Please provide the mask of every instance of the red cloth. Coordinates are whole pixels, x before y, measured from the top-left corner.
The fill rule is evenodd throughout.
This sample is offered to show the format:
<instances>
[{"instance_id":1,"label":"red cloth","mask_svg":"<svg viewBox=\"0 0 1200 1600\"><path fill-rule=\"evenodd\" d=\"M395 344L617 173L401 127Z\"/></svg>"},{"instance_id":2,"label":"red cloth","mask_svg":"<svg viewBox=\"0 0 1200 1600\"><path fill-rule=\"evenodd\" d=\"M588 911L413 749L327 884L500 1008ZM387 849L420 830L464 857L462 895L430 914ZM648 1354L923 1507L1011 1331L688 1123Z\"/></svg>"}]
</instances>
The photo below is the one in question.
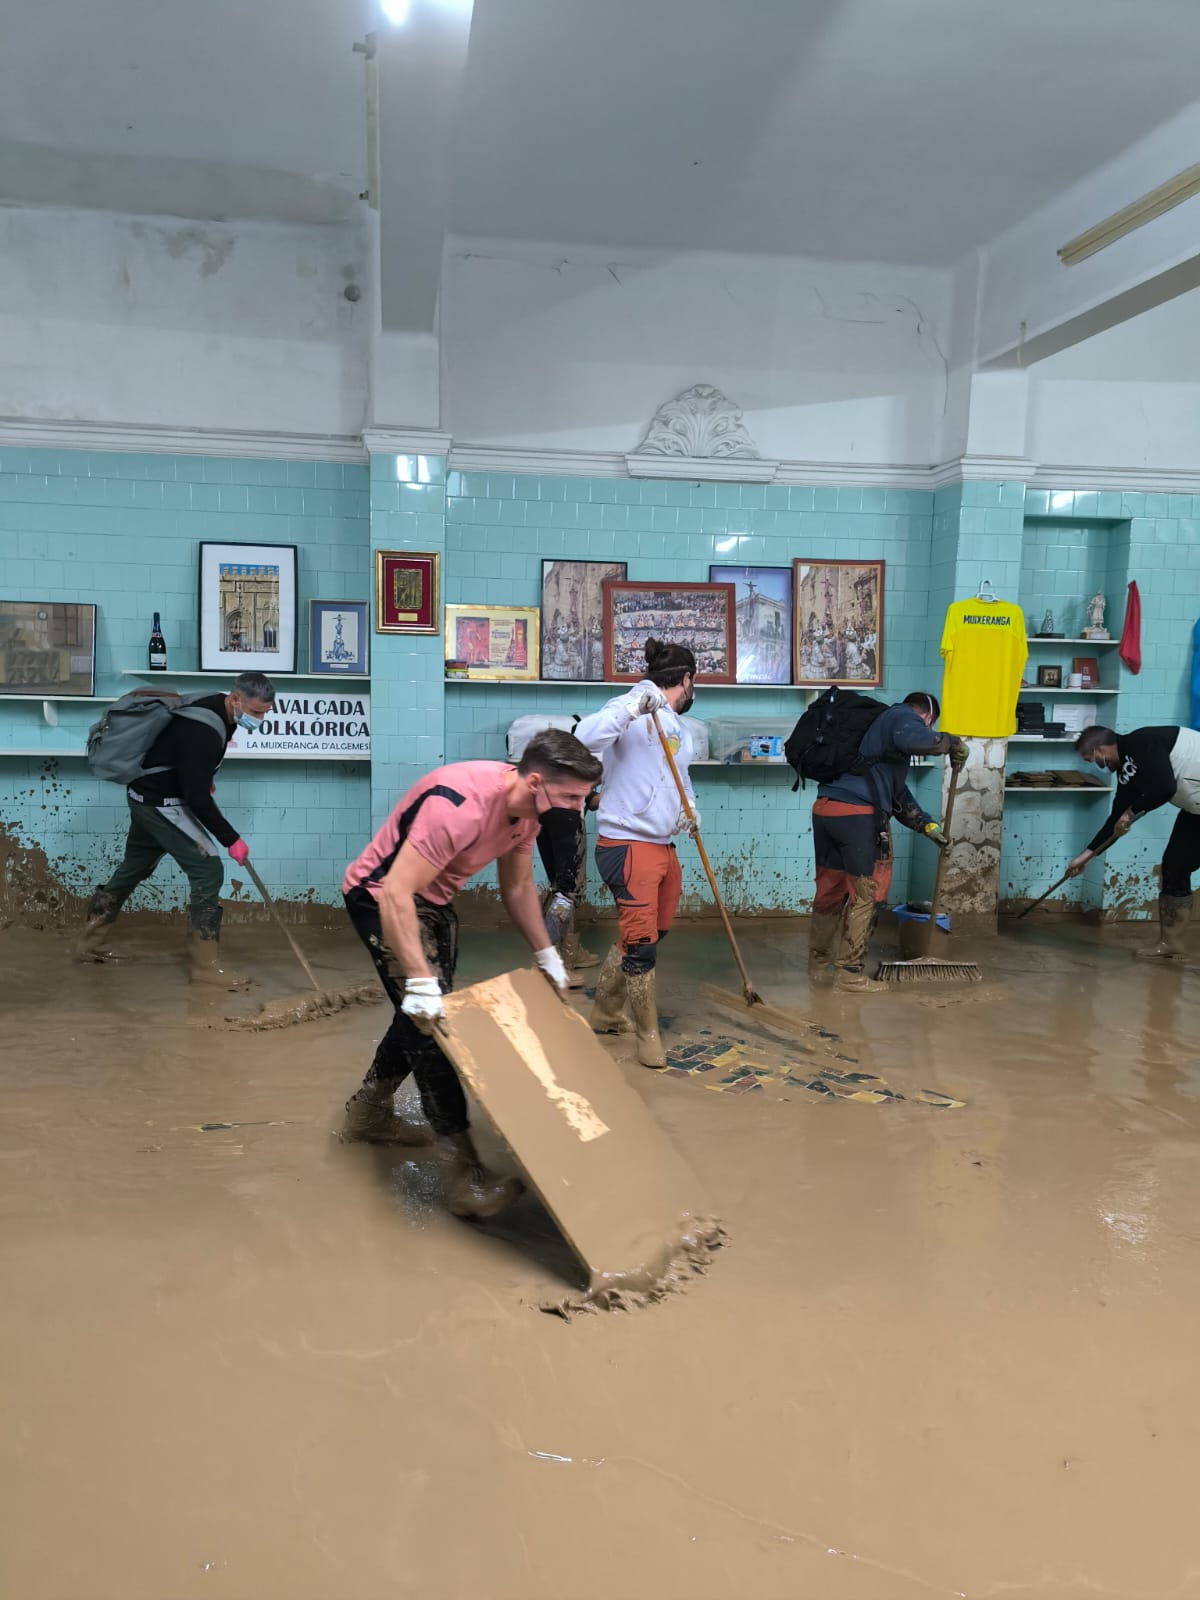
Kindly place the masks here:
<instances>
[{"instance_id":1,"label":"red cloth","mask_svg":"<svg viewBox=\"0 0 1200 1600\"><path fill-rule=\"evenodd\" d=\"M1141 623L1140 597L1136 581L1130 581L1128 587L1126 611L1119 649L1120 659L1133 674L1139 674L1141 666L1140 630Z\"/></svg>"}]
</instances>

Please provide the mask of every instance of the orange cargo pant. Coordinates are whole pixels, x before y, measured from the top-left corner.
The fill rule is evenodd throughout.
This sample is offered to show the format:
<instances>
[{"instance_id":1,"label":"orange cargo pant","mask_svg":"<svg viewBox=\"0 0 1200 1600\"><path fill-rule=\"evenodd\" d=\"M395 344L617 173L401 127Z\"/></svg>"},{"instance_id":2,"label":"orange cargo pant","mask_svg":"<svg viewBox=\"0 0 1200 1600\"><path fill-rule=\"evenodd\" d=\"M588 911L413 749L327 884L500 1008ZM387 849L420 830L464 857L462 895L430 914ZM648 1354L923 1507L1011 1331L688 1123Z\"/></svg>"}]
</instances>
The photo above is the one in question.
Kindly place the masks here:
<instances>
[{"instance_id":1,"label":"orange cargo pant","mask_svg":"<svg viewBox=\"0 0 1200 1600\"><path fill-rule=\"evenodd\" d=\"M618 911L618 936L624 955L622 965L627 972L647 971L655 966L657 943L671 928L681 892L681 871L675 846L636 840L613 840L599 837L594 854L601 877L613 895Z\"/></svg>"}]
</instances>

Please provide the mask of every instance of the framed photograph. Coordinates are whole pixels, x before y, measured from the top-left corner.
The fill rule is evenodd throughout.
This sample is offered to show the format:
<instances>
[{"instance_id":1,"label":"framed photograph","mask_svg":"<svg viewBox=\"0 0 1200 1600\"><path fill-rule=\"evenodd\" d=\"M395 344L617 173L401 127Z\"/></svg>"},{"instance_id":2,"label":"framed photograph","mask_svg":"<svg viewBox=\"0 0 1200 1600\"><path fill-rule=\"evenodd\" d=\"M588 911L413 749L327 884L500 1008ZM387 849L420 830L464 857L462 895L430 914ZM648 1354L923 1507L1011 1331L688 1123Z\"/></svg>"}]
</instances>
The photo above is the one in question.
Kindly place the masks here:
<instances>
[{"instance_id":1,"label":"framed photograph","mask_svg":"<svg viewBox=\"0 0 1200 1600\"><path fill-rule=\"evenodd\" d=\"M792 573L788 567L767 567L711 565L709 571L709 581L734 583L735 600L736 681L741 684L786 685L792 682Z\"/></svg>"},{"instance_id":2,"label":"framed photograph","mask_svg":"<svg viewBox=\"0 0 1200 1600\"><path fill-rule=\"evenodd\" d=\"M627 565L623 562L562 561L543 559L541 575L541 678L548 681L601 682L605 677L603 634L603 582L627 577Z\"/></svg>"},{"instance_id":3,"label":"framed photograph","mask_svg":"<svg viewBox=\"0 0 1200 1600\"><path fill-rule=\"evenodd\" d=\"M735 636L735 591L733 583L681 583L608 580L603 583L605 675L607 681L636 682L645 674L644 644L651 637L689 647L696 658L698 683L734 684L736 661Z\"/></svg>"},{"instance_id":4,"label":"framed photograph","mask_svg":"<svg viewBox=\"0 0 1200 1600\"><path fill-rule=\"evenodd\" d=\"M1087 688L1097 687L1099 683L1099 675L1098 658L1090 657L1073 657L1071 670L1073 674L1079 674L1082 679L1082 687Z\"/></svg>"},{"instance_id":5,"label":"framed photograph","mask_svg":"<svg viewBox=\"0 0 1200 1600\"><path fill-rule=\"evenodd\" d=\"M1061 666L1055 665L1040 665L1037 669L1036 681L1038 687L1055 688L1062 688L1063 674Z\"/></svg>"},{"instance_id":6,"label":"framed photograph","mask_svg":"<svg viewBox=\"0 0 1200 1600\"><path fill-rule=\"evenodd\" d=\"M94 696L96 606L92 604L0 600L0 696L27 697Z\"/></svg>"},{"instance_id":7,"label":"framed photograph","mask_svg":"<svg viewBox=\"0 0 1200 1600\"><path fill-rule=\"evenodd\" d=\"M794 564L794 598L795 682L800 685L843 685L859 687L880 687L883 681L884 561L838 561L795 559Z\"/></svg>"},{"instance_id":8,"label":"framed photograph","mask_svg":"<svg viewBox=\"0 0 1200 1600\"><path fill-rule=\"evenodd\" d=\"M368 604L364 601L335 601L314 599L309 602L309 644L308 669L311 674L360 675L369 673L368 618Z\"/></svg>"},{"instance_id":9,"label":"framed photograph","mask_svg":"<svg viewBox=\"0 0 1200 1600\"><path fill-rule=\"evenodd\" d=\"M199 543L199 670L226 673L250 670L293 675L297 669L297 558L295 545Z\"/></svg>"},{"instance_id":10,"label":"framed photograph","mask_svg":"<svg viewBox=\"0 0 1200 1600\"><path fill-rule=\"evenodd\" d=\"M375 632L435 635L439 632L439 556L437 552L377 551L375 557Z\"/></svg>"},{"instance_id":11,"label":"framed photograph","mask_svg":"<svg viewBox=\"0 0 1200 1600\"><path fill-rule=\"evenodd\" d=\"M499 681L536 680L538 676L539 646L539 613L536 607L448 604L445 608L445 647L447 659L466 663L469 678Z\"/></svg>"}]
</instances>

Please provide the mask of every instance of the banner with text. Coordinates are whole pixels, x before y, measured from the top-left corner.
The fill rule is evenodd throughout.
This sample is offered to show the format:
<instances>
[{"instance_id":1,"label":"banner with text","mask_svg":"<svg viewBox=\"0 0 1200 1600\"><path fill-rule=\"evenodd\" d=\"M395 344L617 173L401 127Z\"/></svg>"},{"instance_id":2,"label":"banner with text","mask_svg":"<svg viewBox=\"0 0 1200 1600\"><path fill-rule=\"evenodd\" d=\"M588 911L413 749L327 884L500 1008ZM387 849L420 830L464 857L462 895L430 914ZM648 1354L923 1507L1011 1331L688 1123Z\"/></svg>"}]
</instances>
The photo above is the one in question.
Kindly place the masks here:
<instances>
[{"instance_id":1,"label":"banner with text","mask_svg":"<svg viewBox=\"0 0 1200 1600\"><path fill-rule=\"evenodd\" d=\"M228 756L254 756L299 759L370 759L370 696L365 694L279 693L276 702L257 734L238 727L228 748Z\"/></svg>"}]
</instances>

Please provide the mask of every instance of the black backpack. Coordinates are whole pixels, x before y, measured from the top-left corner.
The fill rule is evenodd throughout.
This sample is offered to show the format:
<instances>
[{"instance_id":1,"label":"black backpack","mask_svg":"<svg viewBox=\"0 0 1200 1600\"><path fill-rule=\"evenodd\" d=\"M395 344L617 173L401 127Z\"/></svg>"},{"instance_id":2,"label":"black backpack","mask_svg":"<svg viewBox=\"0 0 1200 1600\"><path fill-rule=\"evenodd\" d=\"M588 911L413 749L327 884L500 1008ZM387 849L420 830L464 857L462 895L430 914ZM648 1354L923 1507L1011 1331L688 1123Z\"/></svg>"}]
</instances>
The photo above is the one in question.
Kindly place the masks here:
<instances>
[{"instance_id":1,"label":"black backpack","mask_svg":"<svg viewBox=\"0 0 1200 1600\"><path fill-rule=\"evenodd\" d=\"M797 775L793 793L809 780L822 785L848 773L865 771L870 762L859 755L861 741L872 724L888 708L881 701L850 690L832 686L816 698L799 719L785 743L784 752L787 761Z\"/></svg>"}]
</instances>

